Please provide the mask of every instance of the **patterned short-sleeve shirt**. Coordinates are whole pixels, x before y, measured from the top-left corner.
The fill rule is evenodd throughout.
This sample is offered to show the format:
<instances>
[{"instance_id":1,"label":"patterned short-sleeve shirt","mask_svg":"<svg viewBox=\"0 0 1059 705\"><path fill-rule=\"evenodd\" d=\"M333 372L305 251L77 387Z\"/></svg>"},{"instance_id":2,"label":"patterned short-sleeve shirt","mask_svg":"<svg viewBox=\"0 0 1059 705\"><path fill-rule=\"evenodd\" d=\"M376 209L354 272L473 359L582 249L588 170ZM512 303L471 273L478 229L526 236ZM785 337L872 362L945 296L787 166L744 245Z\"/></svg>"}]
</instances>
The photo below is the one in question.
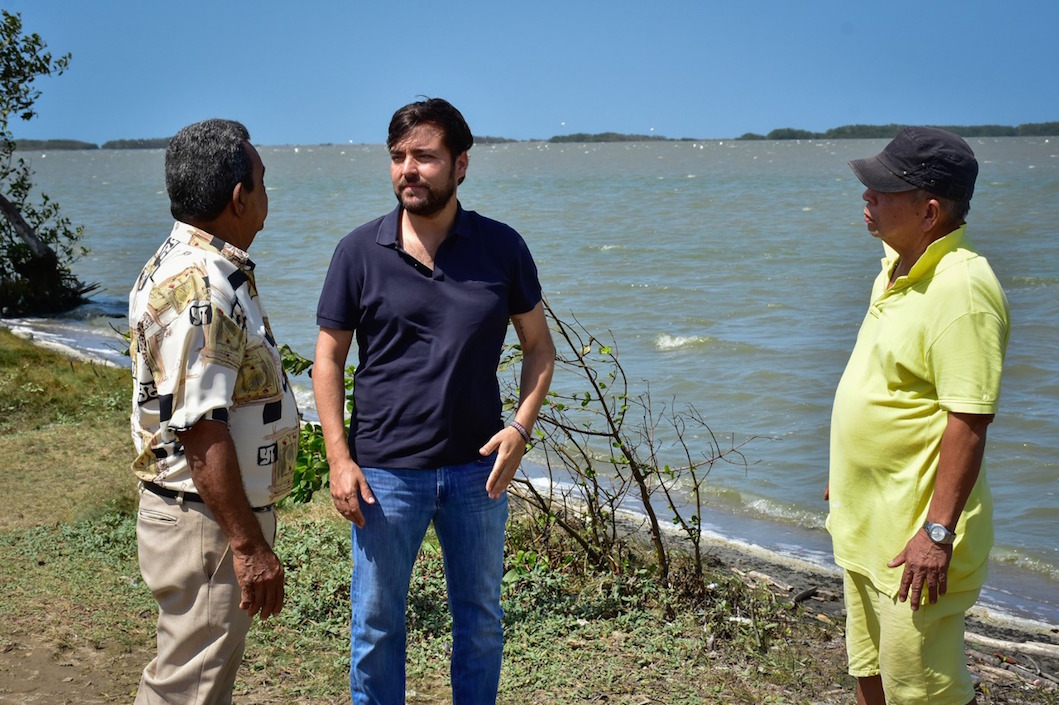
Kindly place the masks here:
<instances>
[{"instance_id":1,"label":"patterned short-sleeve shirt","mask_svg":"<svg viewBox=\"0 0 1059 705\"><path fill-rule=\"evenodd\" d=\"M226 422L233 439L247 497L253 507L270 505L288 494L292 487L300 424L294 396L282 367L281 357L257 293L253 263L243 251L199 229L177 221L172 232L144 268L129 296L130 347L134 381L131 426L138 455L132 466L137 478L172 489L197 492L177 433L204 419Z\"/></svg>"}]
</instances>

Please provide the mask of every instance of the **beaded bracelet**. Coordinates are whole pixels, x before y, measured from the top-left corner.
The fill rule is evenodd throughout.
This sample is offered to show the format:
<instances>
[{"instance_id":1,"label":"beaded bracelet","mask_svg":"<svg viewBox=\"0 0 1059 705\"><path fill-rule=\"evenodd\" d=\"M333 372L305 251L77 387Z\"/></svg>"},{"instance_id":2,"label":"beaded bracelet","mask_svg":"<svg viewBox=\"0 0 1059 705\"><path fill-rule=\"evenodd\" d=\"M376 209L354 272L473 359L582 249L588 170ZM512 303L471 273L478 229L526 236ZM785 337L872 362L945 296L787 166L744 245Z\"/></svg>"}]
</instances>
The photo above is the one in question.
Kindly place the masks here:
<instances>
[{"instance_id":1,"label":"beaded bracelet","mask_svg":"<svg viewBox=\"0 0 1059 705\"><path fill-rule=\"evenodd\" d=\"M514 428L522 437L527 444L531 442L531 437L528 431L525 426L518 421L513 419L510 423L510 426Z\"/></svg>"}]
</instances>

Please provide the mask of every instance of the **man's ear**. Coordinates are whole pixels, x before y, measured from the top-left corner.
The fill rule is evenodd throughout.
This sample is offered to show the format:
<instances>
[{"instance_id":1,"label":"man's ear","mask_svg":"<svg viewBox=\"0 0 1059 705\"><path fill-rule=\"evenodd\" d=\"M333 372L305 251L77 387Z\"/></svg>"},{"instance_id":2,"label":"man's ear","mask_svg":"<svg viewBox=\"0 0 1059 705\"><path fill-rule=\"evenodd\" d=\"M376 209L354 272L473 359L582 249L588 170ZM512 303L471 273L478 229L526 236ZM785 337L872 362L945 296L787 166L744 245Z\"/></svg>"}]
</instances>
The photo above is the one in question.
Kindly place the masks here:
<instances>
[{"instance_id":1,"label":"man's ear","mask_svg":"<svg viewBox=\"0 0 1059 705\"><path fill-rule=\"evenodd\" d=\"M245 187L241 181L236 183L235 187L233 189L230 205L233 209L235 215L240 216L244 213L246 208L245 199Z\"/></svg>"},{"instance_id":2,"label":"man's ear","mask_svg":"<svg viewBox=\"0 0 1059 705\"><path fill-rule=\"evenodd\" d=\"M458 185L464 181L469 163L469 155L467 151L464 151L456 158L455 163L457 182Z\"/></svg>"},{"instance_id":3,"label":"man's ear","mask_svg":"<svg viewBox=\"0 0 1059 705\"><path fill-rule=\"evenodd\" d=\"M921 227L924 232L928 232L940 226L944 217L944 213L937 198L929 198L924 202L923 213L921 219Z\"/></svg>"}]
</instances>

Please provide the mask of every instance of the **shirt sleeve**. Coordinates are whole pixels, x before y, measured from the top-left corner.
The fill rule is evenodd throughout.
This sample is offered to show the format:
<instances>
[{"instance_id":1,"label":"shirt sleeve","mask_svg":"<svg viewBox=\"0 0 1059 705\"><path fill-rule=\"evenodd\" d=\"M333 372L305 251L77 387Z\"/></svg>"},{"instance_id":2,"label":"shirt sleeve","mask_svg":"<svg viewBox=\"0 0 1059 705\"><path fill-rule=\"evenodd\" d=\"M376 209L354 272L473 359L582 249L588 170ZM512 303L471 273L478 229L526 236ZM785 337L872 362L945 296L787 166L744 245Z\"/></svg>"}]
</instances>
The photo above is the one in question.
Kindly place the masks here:
<instances>
[{"instance_id":1,"label":"shirt sleeve","mask_svg":"<svg viewBox=\"0 0 1059 705\"><path fill-rule=\"evenodd\" d=\"M512 316L527 313L533 309L542 299L542 290L536 265L527 245L521 236L516 235L516 259L517 265L515 275L509 291L508 307Z\"/></svg>"},{"instance_id":2,"label":"shirt sleeve","mask_svg":"<svg viewBox=\"0 0 1059 705\"><path fill-rule=\"evenodd\" d=\"M930 347L927 362L933 369L939 404L949 412L979 414L993 414L997 411L1000 393L1001 375L1008 334L1006 320L992 312L974 312L959 317L943 331Z\"/></svg>"},{"instance_id":3,"label":"shirt sleeve","mask_svg":"<svg viewBox=\"0 0 1059 705\"><path fill-rule=\"evenodd\" d=\"M354 258L351 252L351 236L347 236L336 247L325 278L318 302L317 313L317 326L345 330L355 330L359 323L359 297L360 283L357 278L357 270L354 266Z\"/></svg>"}]
</instances>

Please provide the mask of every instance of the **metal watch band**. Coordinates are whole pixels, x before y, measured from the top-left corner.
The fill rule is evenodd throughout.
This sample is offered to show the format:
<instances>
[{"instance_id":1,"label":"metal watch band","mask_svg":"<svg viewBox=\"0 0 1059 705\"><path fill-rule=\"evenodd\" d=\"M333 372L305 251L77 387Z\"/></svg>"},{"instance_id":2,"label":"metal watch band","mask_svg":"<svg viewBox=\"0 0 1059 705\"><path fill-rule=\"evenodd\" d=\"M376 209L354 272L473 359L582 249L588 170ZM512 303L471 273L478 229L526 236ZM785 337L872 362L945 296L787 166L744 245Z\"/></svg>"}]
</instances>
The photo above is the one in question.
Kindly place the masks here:
<instances>
[{"instance_id":1,"label":"metal watch band","mask_svg":"<svg viewBox=\"0 0 1059 705\"><path fill-rule=\"evenodd\" d=\"M943 525L928 520L924 523L923 527L930 539L937 544L952 544L956 537L956 534Z\"/></svg>"}]
</instances>

